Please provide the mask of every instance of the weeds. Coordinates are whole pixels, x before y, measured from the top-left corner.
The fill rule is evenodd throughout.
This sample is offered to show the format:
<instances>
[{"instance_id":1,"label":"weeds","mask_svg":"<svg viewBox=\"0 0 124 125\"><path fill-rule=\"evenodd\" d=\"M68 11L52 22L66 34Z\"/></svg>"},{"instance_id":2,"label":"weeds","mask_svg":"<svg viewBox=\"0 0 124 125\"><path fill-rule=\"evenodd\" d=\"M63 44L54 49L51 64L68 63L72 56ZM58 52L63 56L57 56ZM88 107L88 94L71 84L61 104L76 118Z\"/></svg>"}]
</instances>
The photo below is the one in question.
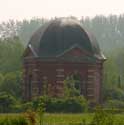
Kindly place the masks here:
<instances>
[{"instance_id":1,"label":"weeds","mask_svg":"<svg viewBox=\"0 0 124 125\"><path fill-rule=\"evenodd\" d=\"M35 125L36 123L36 113L31 110L27 110L27 113L26 111L25 115L28 120L30 124L31 125Z\"/></svg>"},{"instance_id":2,"label":"weeds","mask_svg":"<svg viewBox=\"0 0 124 125\"><path fill-rule=\"evenodd\" d=\"M45 110L44 105L44 103L39 103L37 111L39 120L39 124L42 125L43 125L44 117Z\"/></svg>"},{"instance_id":3,"label":"weeds","mask_svg":"<svg viewBox=\"0 0 124 125\"><path fill-rule=\"evenodd\" d=\"M28 121L27 120L24 116L20 115L18 116L11 117L13 116L11 116L7 117L9 116L1 117L0 118L0 125L28 125Z\"/></svg>"}]
</instances>

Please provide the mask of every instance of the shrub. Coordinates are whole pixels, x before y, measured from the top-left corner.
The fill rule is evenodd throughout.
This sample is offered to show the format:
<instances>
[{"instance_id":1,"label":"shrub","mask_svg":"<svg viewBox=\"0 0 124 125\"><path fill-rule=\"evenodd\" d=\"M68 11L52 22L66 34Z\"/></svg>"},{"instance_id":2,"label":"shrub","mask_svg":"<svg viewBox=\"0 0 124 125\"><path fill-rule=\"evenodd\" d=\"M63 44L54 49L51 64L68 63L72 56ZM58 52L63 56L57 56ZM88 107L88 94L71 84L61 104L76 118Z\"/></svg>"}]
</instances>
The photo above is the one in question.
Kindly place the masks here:
<instances>
[{"instance_id":1,"label":"shrub","mask_svg":"<svg viewBox=\"0 0 124 125\"><path fill-rule=\"evenodd\" d=\"M35 125L36 121L36 113L30 110L28 110L25 114L26 117L29 121L30 125Z\"/></svg>"},{"instance_id":2,"label":"shrub","mask_svg":"<svg viewBox=\"0 0 124 125\"><path fill-rule=\"evenodd\" d=\"M114 117L112 109L110 113L110 110L109 112L103 109L102 107L98 106L95 111L95 113L93 119L91 123L93 125L114 125Z\"/></svg>"},{"instance_id":3,"label":"shrub","mask_svg":"<svg viewBox=\"0 0 124 125\"><path fill-rule=\"evenodd\" d=\"M12 112L13 107L16 103L16 99L11 95L4 92L1 92L0 95L0 112L4 113L2 112L6 113L7 112Z\"/></svg>"},{"instance_id":4,"label":"shrub","mask_svg":"<svg viewBox=\"0 0 124 125\"><path fill-rule=\"evenodd\" d=\"M64 106L64 112L77 113L81 112L85 112L87 110L87 106L88 106L87 102L83 97L79 96L80 97L73 97L65 99Z\"/></svg>"},{"instance_id":5,"label":"shrub","mask_svg":"<svg viewBox=\"0 0 124 125\"><path fill-rule=\"evenodd\" d=\"M52 98L45 96L43 97L41 97L33 101L33 108L36 109L37 109L37 108L39 104L39 103L43 103L45 106L46 112L56 113L59 112L72 113L76 113L83 112L87 110L88 104L86 100L85 101L84 97L80 96L67 98Z\"/></svg>"},{"instance_id":6,"label":"shrub","mask_svg":"<svg viewBox=\"0 0 124 125\"><path fill-rule=\"evenodd\" d=\"M27 103L23 103L16 105L15 104L14 110L15 108L15 112L26 112L28 110L32 110L33 109L33 105L32 102L25 102Z\"/></svg>"},{"instance_id":7,"label":"shrub","mask_svg":"<svg viewBox=\"0 0 124 125\"><path fill-rule=\"evenodd\" d=\"M113 107L114 109L121 109L121 110L122 113L122 110L124 113L124 110L123 110L122 109L124 109L124 105L124 101L116 100L108 100L104 105L105 108L109 108ZM118 111L119 111L120 110L118 110Z\"/></svg>"},{"instance_id":8,"label":"shrub","mask_svg":"<svg viewBox=\"0 0 124 125\"><path fill-rule=\"evenodd\" d=\"M44 103L41 102L38 106L38 110L37 111L39 120L39 124L42 125L43 125L44 121L44 116L45 110Z\"/></svg>"},{"instance_id":9,"label":"shrub","mask_svg":"<svg viewBox=\"0 0 124 125\"><path fill-rule=\"evenodd\" d=\"M114 100L124 100L124 91L122 89L116 88L109 88L105 90L104 91L103 96L104 94L104 100L111 100L109 99Z\"/></svg>"}]
</instances>

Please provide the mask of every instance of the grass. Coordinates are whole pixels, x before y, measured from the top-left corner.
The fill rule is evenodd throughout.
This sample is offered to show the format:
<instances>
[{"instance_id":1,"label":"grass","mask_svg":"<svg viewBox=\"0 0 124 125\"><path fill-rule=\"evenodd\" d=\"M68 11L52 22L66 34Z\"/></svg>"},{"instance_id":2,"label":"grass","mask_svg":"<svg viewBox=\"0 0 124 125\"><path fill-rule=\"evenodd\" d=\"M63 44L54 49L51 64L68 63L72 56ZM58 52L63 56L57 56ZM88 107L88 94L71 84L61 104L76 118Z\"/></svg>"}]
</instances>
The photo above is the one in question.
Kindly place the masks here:
<instances>
[{"instance_id":1,"label":"grass","mask_svg":"<svg viewBox=\"0 0 124 125\"><path fill-rule=\"evenodd\" d=\"M43 123L48 125L52 125L50 124L55 125L64 125L62 124L66 125L76 123L82 123L82 122L85 118L86 122L86 123L90 123L91 119L92 121L93 115L94 114L89 113L85 114L87 113L83 114L50 114L46 113L44 116L44 120ZM19 117L20 115L21 114L17 114L11 113L13 114L0 114L0 119L7 117L10 119L13 119L15 117Z\"/></svg>"},{"instance_id":2,"label":"grass","mask_svg":"<svg viewBox=\"0 0 124 125\"><path fill-rule=\"evenodd\" d=\"M26 118L25 120L25 117L21 114L0 114L0 125L28 125L28 122Z\"/></svg>"},{"instance_id":3,"label":"grass","mask_svg":"<svg viewBox=\"0 0 124 125\"><path fill-rule=\"evenodd\" d=\"M43 120L44 125L73 125L77 123L77 124L80 123L81 123L85 120L87 124L91 122L93 118L94 114L92 113L76 114L50 114L46 113L44 116L44 122ZM114 120L116 124L117 125L121 122L123 121L124 124L124 114L117 114L115 115L114 116ZM20 116L20 114L0 114L0 119L7 117L10 119L13 119L14 117L16 118Z\"/></svg>"},{"instance_id":4,"label":"grass","mask_svg":"<svg viewBox=\"0 0 124 125\"><path fill-rule=\"evenodd\" d=\"M56 124L63 124L78 123L83 123L81 122L85 119L87 122L88 123L92 120L93 116L93 114L89 113L85 114L87 113L83 114L45 114L44 119L44 123L46 123L51 124L49 123Z\"/></svg>"}]
</instances>

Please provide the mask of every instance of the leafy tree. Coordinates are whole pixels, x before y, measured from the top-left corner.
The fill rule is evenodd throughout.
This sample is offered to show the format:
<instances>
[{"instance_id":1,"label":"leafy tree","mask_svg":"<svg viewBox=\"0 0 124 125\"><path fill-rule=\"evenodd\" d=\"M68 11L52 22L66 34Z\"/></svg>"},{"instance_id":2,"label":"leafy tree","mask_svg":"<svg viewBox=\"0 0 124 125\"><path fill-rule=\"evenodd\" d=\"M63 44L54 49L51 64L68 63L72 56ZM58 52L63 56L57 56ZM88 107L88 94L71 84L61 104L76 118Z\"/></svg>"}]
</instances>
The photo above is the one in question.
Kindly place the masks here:
<instances>
[{"instance_id":1,"label":"leafy tree","mask_svg":"<svg viewBox=\"0 0 124 125\"><path fill-rule=\"evenodd\" d=\"M111 88L109 88L104 90L103 95L104 93L104 99L107 100L113 99L116 100L123 100L124 102L124 94L123 90L115 87Z\"/></svg>"},{"instance_id":2,"label":"leafy tree","mask_svg":"<svg viewBox=\"0 0 124 125\"><path fill-rule=\"evenodd\" d=\"M109 87L117 86L119 72L117 66L117 65L112 57L108 57L108 60L105 62L104 67L104 79L103 84L104 82L104 87L111 88Z\"/></svg>"},{"instance_id":3,"label":"leafy tree","mask_svg":"<svg viewBox=\"0 0 124 125\"><path fill-rule=\"evenodd\" d=\"M1 93L0 94L0 112L5 112L3 113L7 112L11 112L13 108L13 107L16 103L16 101L14 97L9 94L8 94L4 92L3 92Z\"/></svg>"},{"instance_id":4,"label":"leafy tree","mask_svg":"<svg viewBox=\"0 0 124 125\"><path fill-rule=\"evenodd\" d=\"M4 40L0 41L0 59L1 57L0 64L0 71L4 73L14 71L19 70L21 69L22 61L22 55L24 51L24 48L20 41L16 36L15 38L11 38Z\"/></svg>"},{"instance_id":5,"label":"leafy tree","mask_svg":"<svg viewBox=\"0 0 124 125\"><path fill-rule=\"evenodd\" d=\"M4 80L3 81L1 85L0 83L0 91L2 92L6 92L18 98L22 97L21 96L21 81L22 83L21 78L21 73L20 72L17 72L13 73L8 73L4 76Z\"/></svg>"},{"instance_id":6,"label":"leafy tree","mask_svg":"<svg viewBox=\"0 0 124 125\"><path fill-rule=\"evenodd\" d=\"M18 24L17 26L18 22L13 20L9 20L8 22L2 22L0 25L0 35L2 39L10 38L11 37L12 38L16 36L17 36L18 33L17 32L19 28L19 26Z\"/></svg>"}]
</instances>

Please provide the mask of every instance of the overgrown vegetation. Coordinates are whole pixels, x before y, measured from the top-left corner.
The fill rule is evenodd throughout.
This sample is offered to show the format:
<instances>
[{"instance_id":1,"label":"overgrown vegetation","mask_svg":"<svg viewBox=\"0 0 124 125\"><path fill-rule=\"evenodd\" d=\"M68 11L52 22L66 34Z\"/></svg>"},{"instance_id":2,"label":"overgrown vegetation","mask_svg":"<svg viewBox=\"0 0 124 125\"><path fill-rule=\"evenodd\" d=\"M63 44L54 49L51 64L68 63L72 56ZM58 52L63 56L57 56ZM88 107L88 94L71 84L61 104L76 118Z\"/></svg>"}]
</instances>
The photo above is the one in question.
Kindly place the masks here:
<instances>
[{"instance_id":1,"label":"overgrown vegetation","mask_svg":"<svg viewBox=\"0 0 124 125\"><path fill-rule=\"evenodd\" d=\"M37 109L38 106L42 103L44 104L45 110L46 112L53 113L77 113L86 112L88 109L88 104L86 100L87 99L85 99L81 96L77 97L63 98L53 98L45 96L43 97L41 97L37 99L32 102L32 108Z\"/></svg>"},{"instance_id":2,"label":"overgrown vegetation","mask_svg":"<svg viewBox=\"0 0 124 125\"><path fill-rule=\"evenodd\" d=\"M1 116L0 117L0 125L29 125L29 123L27 119L26 119L24 115L14 115L16 116L12 115L3 115Z\"/></svg>"},{"instance_id":3,"label":"overgrown vegetation","mask_svg":"<svg viewBox=\"0 0 124 125\"><path fill-rule=\"evenodd\" d=\"M44 114L44 116L40 124L39 116L38 114L36 118L36 113L32 112L33 111L28 111L26 115L24 114L4 114L0 115L0 125L47 125L45 124L56 125L60 124L63 125L123 125L124 123L124 118L123 114L117 115L119 114L115 114L115 110L113 109L108 109L106 110L100 107L97 107L94 113L90 113L76 114L57 114Z\"/></svg>"}]
</instances>

